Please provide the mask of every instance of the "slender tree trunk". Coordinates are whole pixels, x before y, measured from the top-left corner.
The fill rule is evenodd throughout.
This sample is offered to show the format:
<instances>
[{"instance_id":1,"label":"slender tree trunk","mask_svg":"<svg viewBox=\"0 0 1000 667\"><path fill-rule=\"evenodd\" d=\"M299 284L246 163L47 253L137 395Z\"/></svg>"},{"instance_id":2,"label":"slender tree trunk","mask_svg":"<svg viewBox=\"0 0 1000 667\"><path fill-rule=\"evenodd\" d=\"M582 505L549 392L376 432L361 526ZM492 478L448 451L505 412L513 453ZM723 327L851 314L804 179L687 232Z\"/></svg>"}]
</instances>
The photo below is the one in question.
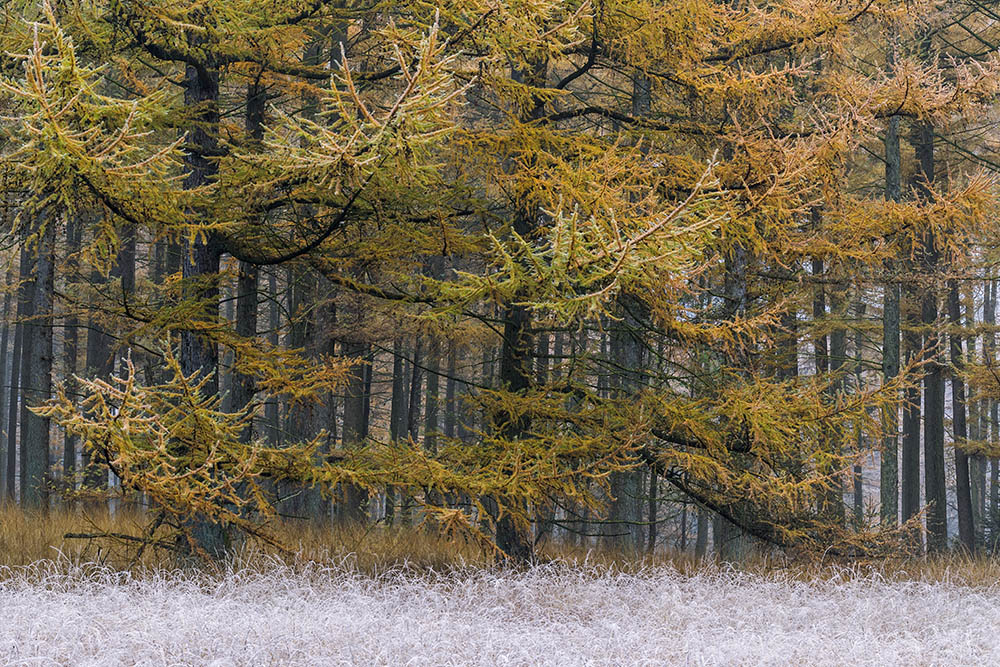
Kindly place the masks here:
<instances>
[{"instance_id":1,"label":"slender tree trunk","mask_svg":"<svg viewBox=\"0 0 1000 667\"><path fill-rule=\"evenodd\" d=\"M846 390L846 379L840 374L846 365L847 355L847 331L839 321L844 317L845 300L843 298L843 288L838 286L831 296L831 311L839 322L830 335L830 353L829 368L836 378L832 386L834 394L843 394ZM844 480L842 475L838 474L832 483L825 502L826 513L833 522L839 525L844 524ZM831 429L829 447L830 453L838 458L843 455L842 447L843 433L838 430Z\"/></svg>"},{"instance_id":2,"label":"slender tree trunk","mask_svg":"<svg viewBox=\"0 0 1000 667\"><path fill-rule=\"evenodd\" d=\"M901 474L901 501L902 521L908 521L920 511L920 451L921 399L919 386L911 385L904 390ZM902 335L905 360L908 364L921 354L922 342L918 327L919 321L915 306L918 292L908 284L904 301L907 326Z\"/></svg>"},{"instance_id":3,"label":"slender tree trunk","mask_svg":"<svg viewBox=\"0 0 1000 667\"><path fill-rule=\"evenodd\" d=\"M710 516L708 511L699 507L697 515L697 523L695 549L695 558L699 560L703 559L707 552Z\"/></svg>"},{"instance_id":4,"label":"slender tree trunk","mask_svg":"<svg viewBox=\"0 0 1000 667\"><path fill-rule=\"evenodd\" d=\"M364 361L368 351L368 345L359 341L348 341L340 343L343 356L356 362L352 368L345 390L343 433L343 447L347 449L360 445L368 435L365 429L365 374ZM343 524L361 524L365 516L363 505L366 495L362 489L349 483L344 489L344 498L343 505L339 514Z\"/></svg>"},{"instance_id":5,"label":"slender tree trunk","mask_svg":"<svg viewBox=\"0 0 1000 667\"><path fill-rule=\"evenodd\" d=\"M857 459L854 465L853 474L853 505L855 526L861 527L862 523L864 510L862 453L864 450L864 433L860 423L856 430L856 450ZM860 395L864 392L863 363L863 338L860 325L863 321L867 305L859 298L855 307L859 325L855 333L854 343L855 363L855 392Z\"/></svg>"},{"instance_id":6,"label":"slender tree trunk","mask_svg":"<svg viewBox=\"0 0 1000 667\"><path fill-rule=\"evenodd\" d=\"M611 388L617 400L627 402L640 391L644 362L644 345L640 335L646 315L642 301L629 294L623 293L618 297L617 316L610 340L611 362L614 369L614 384ZM641 516L641 471L637 470L613 471L610 476L612 497L610 508L610 537L606 541L611 548L638 549L641 544L641 535L637 529Z\"/></svg>"},{"instance_id":7,"label":"slender tree trunk","mask_svg":"<svg viewBox=\"0 0 1000 667\"><path fill-rule=\"evenodd\" d=\"M826 374L829 369L829 349L827 336L823 335L815 338L813 342L814 354L814 360L817 374ZM820 321L826 318L826 298L825 287L819 283L814 290L813 303L813 317L815 321ZM824 272L824 262L822 258L812 258L812 276L822 276Z\"/></svg>"},{"instance_id":8,"label":"slender tree trunk","mask_svg":"<svg viewBox=\"0 0 1000 667\"><path fill-rule=\"evenodd\" d=\"M647 517L648 523L648 529L646 550L649 555L654 553L657 537L657 525L658 487L658 478L656 470L651 467L649 469L649 488ZM684 510L686 512L687 506L685 503Z\"/></svg>"},{"instance_id":9,"label":"slender tree trunk","mask_svg":"<svg viewBox=\"0 0 1000 667\"><path fill-rule=\"evenodd\" d=\"M7 413L6 409L8 396L7 389L10 383L10 376L8 372L9 336L11 316L10 308L11 304L11 291L14 280L13 271L8 271L5 283L6 288L4 296L2 333L0 333L0 506L6 501L6 491L8 487L7 452Z\"/></svg>"},{"instance_id":10,"label":"slender tree trunk","mask_svg":"<svg viewBox=\"0 0 1000 667\"><path fill-rule=\"evenodd\" d=\"M899 512L899 467L898 454L899 408L898 401L893 400L886 404L882 415L884 435L880 460L880 511L881 521L884 526L891 527L897 525ZM900 368L900 285L892 279L891 264L887 262L886 267L889 277L884 287L883 302L883 331L882 364L883 382L890 383L898 377ZM900 116L893 116L888 119L885 138L885 200L897 202L901 200L901 162L899 128ZM894 51L890 47L890 68L894 59Z\"/></svg>"},{"instance_id":11,"label":"slender tree trunk","mask_svg":"<svg viewBox=\"0 0 1000 667\"><path fill-rule=\"evenodd\" d=\"M986 460L983 455L976 453L970 459L972 488L973 520L977 551L983 549L985 544L986 502ZM971 440L978 442L987 439L989 430L985 428L985 416L981 399L967 401L969 411L968 420ZM971 330L976 330L976 303L974 282L968 285L969 293L969 305L966 310L967 318L967 327ZM970 339L971 347L968 353L969 358L981 359L985 349L977 347L985 343L974 336Z\"/></svg>"},{"instance_id":12,"label":"slender tree trunk","mask_svg":"<svg viewBox=\"0 0 1000 667\"><path fill-rule=\"evenodd\" d=\"M251 340L256 338L258 313L258 286L259 272L257 267L241 261L238 266L235 332L242 340ZM232 382L230 406L233 412L240 412L252 401L255 393L255 383L253 377L239 372L234 369L232 373ZM253 433L253 423L249 422L242 433L241 440L247 443L251 441Z\"/></svg>"},{"instance_id":13,"label":"slender tree trunk","mask_svg":"<svg viewBox=\"0 0 1000 667\"><path fill-rule=\"evenodd\" d=\"M984 322L987 326L984 341L984 355L986 363L995 367L997 362L996 355L996 339L992 329L996 324L997 292L997 279L990 279L987 285L987 302L984 308ZM990 475L988 506L989 541L991 546L991 550L995 550L998 542L998 525L1000 525L1000 481L998 477L998 460L995 456L989 459ZM991 399L986 399L982 411L986 422L983 435L987 438L990 444L995 446L998 441L998 418L997 402Z\"/></svg>"},{"instance_id":14,"label":"slender tree trunk","mask_svg":"<svg viewBox=\"0 0 1000 667\"><path fill-rule=\"evenodd\" d=\"M71 312L64 319L63 361L65 369L64 378L64 390L68 396L73 397L77 391L74 377L77 372L78 356L78 319L76 314ZM64 430L63 474L67 492L75 492L77 447L79 439L77 435ZM82 240L82 222L74 217L69 217L66 230L67 242L67 254L71 257L78 251ZM70 261L70 280L75 279L77 275L75 262ZM5 344L0 341L0 366L4 366L3 355ZM0 405L4 404L0 398Z\"/></svg>"},{"instance_id":15,"label":"slender tree trunk","mask_svg":"<svg viewBox=\"0 0 1000 667\"><path fill-rule=\"evenodd\" d=\"M26 354L23 358L26 382L23 387L23 407L33 407L51 398L53 350L52 318L53 312L54 274L56 227L55 220L42 221L38 245L32 309L33 319L26 332ZM49 508L50 420L25 409L23 413L24 432L22 438L23 475L21 481L21 507L47 512Z\"/></svg>"},{"instance_id":16,"label":"slender tree trunk","mask_svg":"<svg viewBox=\"0 0 1000 667\"><path fill-rule=\"evenodd\" d=\"M194 122L188 133L187 143L190 147L184 158L186 173L184 186L188 191L206 187L216 179L218 168L214 155L218 149L219 102L219 69L209 58L205 62L186 64L184 102L191 111ZM219 305L219 294L215 279L220 270L221 249L213 238L200 237L188 242L188 251L182 265L182 275L188 287L183 297L198 300L202 305L195 317L210 323L218 319ZM195 374L207 380L201 391L208 396L219 395L219 354L217 344L196 331L186 330L180 334L180 369L187 375ZM226 528L205 517L194 517L189 526L191 536L197 545L212 557L222 557L230 547L231 534ZM199 42L203 37L190 38L195 53L199 52Z\"/></svg>"},{"instance_id":17,"label":"slender tree trunk","mask_svg":"<svg viewBox=\"0 0 1000 667\"><path fill-rule=\"evenodd\" d=\"M921 320L928 334L925 344L929 358L924 376L924 444L925 490L928 507L927 522L929 551L940 551L947 547L947 511L944 458L944 376L942 354L937 333L938 301L936 273L940 257L937 240L932 230L926 230L921 256L921 265L931 283L922 291ZM929 199L929 188L934 179L933 127L927 122L922 121L915 124L913 134L913 145L920 169L916 183L918 191L924 199Z\"/></svg>"},{"instance_id":18,"label":"slender tree trunk","mask_svg":"<svg viewBox=\"0 0 1000 667\"><path fill-rule=\"evenodd\" d=\"M7 481L7 495L10 501L15 502L19 466L18 445L18 423L23 367L25 332L27 325L26 321L31 315L32 302L30 288L33 265L29 251L23 244L20 253L20 262L17 297L17 320L12 358L10 403L8 416ZM22 421L20 427L23 435L24 425Z\"/></svg>"},{"instance_id":19,"label":"slender tree trunk","mask_svg":"<svg viewBox=\"0 0 1000 667\"><path fill-rule=\"evenodd\" d=\"M962 322L960 297L957 280L951 279L948 284L949 290L948 300L949 320L953 328L950 337L950 357L953 370L951 378L953 415L954 445L956 472L956 491L958 511L959 537L961 542L970 553L975 552L975 542L970 479L969 458L962 448L968 436L966 419L965 386L960 374L964 369L964 364L961 334L954 330L959 328Z\"/></svg>"},{"instance_id":20,"label":"slender tree trunk","mask_svg":"<svg viewBox=\"0 0 1000 667\"><path fill-rule=\"evenodd\" d=\"M6 485L4 489L5 495L10 503L14 503L16 498L17 472L18 463L17 448L19 393L19 383L21 367L21 359L23 347L23 335L24 325L19 320L15 325L15 333L12 352L12 359L10 375L10 389L6 439L7 443L5 467L6 473Z\"/></svg>"},{"instance_id":21,"label":"slender tree trunk","mask_svg":"<svg viewBox=\"0 0 1000 667\"><path fill-rule=\"evenodd\" d=\"M437 451L437 438L440 430L439 417L440 341L432 336L429 342L425 365L427 369L426 392L426 402L424 428L424 447L432 453Z\"/></svg>"},{"instance_id":22,"label":"slender tree trunk","mask_svg":"<svg viewBox=\"0 0 1000 667\"><path fill-rule=\"evenodd\" d=\"M390 440L394 443L398 443L404 436L406 429L407 407L407 394L406 371L404 356L404 347L402 339L396 338L393 343L393 360L392 383L390 413ZM395 515L395 489L391 486L386 488L385 521L387 525L391 525Z\"/></svg>"},{"instance_id":23,"label":"slender tree trunk","mask_svg":"<svg viewBox=\"0 0 1000 667\"><path fill-rule=\"evenodd\" d=\"M407 433L414 443L418 443L420 426L422 389L423 383L423 366L424 362L422 344L422 338L418 335L414 339L408 402L407 423Z\"/></svg>"},{"instance_id":24,"label":"slender tree trunk","mask_svg":"<svg viewBox=\"0 0 1000 667\"><path fill-rule=\"evenodd\" d=\"M268 324L269 328L268 343L275 348L279 345L279 331L281 323L281 307L277 289L277 280L274 270L268 273L268 297L269 301L268 316ZM278 398L274 396L270 396L265 406L265 420L267 424L268 442L273 448L279 446L281 441L280 432L280 420Z\"/></svg>"},{"instance_id":25,"label":"slender tree trunk","mask_svg":"<svg viewBox=\"0 0 1000 667\"><path fill-rule=\"evenodd\" d=\"M290 328L287 346L300 351L305 356L313 356L315 349L312 343L316 340L315 302L318 286L316 278L311 271L296 266L291 273L293 280L291 288L292 302L290 310ZM316 402L311 400L289 404L287 416L286 431L290 440L296 442L304 442L312 439L317 434L316 419ZM302 483L292 482L289 490L292 494L287 506L287 511L298 516L315 520L319 518L321 499L319 490ZM364 372L365 366L361 365L356 369Z\"/></svg>"}]
</instances>

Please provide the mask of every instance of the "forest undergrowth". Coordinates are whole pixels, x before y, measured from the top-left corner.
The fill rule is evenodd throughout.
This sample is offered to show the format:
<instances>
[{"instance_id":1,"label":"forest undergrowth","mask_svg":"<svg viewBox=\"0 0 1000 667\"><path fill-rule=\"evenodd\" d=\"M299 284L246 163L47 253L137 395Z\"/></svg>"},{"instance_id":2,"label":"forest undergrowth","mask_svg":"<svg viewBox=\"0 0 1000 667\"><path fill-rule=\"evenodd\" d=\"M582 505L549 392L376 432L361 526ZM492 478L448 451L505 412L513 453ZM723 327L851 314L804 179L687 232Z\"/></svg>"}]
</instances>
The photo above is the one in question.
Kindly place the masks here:
<instances>
[{"instance_id":1,"label":"forest undergrowth","mask_svg":"<svg viewBox=\"0 0 1000 667\"><path fill-rule=\"evenodd\" d=\"M984 555L970 556L957 551L932 556L869 560L794 556L788 553L755 551L738 562L721 562L712 556L697 558L691 553L665 549L649 554L549 541L540 545L535 567L555 566L598 576L640 576L651 571L669 570L682 577L730 573L784 581L879 580L889 582L923 582L975 587L992 587L1000 583L1000 560ZM412 573L415 577L427 573L453 573L508 570L477 544L451 539L421 525L392 527L369 525L352 528L306 521L287 520L279 524L275 532L291 550L290 554L259 543L246 543L227 560L216 563L194 563L184 569L204 577L224 578L243 571L262 575L274 570L310 572L319 568L377 577L386 572ZM176 553L146 547L140 551L134 543L116 539L114 535L131 535L143 524L142 514L123 508L112 514L81 509L54 511L45 516L0 505L0 580L39 580L38 573L80 576L87 571L123 574L133 578L158 577L178 572Z\"/></svg>"}]
</instances>

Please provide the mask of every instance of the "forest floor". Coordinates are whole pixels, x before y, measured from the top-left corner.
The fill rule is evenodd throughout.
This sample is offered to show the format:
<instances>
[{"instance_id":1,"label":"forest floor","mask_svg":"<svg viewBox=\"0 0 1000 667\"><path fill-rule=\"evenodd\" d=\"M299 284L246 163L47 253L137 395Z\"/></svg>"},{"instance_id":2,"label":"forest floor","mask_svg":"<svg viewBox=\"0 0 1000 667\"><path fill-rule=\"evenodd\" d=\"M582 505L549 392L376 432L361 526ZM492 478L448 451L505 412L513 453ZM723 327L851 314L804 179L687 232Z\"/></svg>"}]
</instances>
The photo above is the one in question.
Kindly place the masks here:
<instances>
[{"instance_id":1,"label":"forest floor","mask_svg":"<svg viewBox=\"0 0 1000 667\"><path fill-rule=\"evenodd\" d=\"M903 572L887 576L851 569L827 569L821 578L786 572L746 573L711 565L689 573L664 564L623 572L603 565L551 564L520 572L471 567L443 573L417 567L362 572L345 561L335 566L272 564L215 575L188 573L132 573L49 560L26 567L0 568L0 663L7 665L160 665L925 665L1000 664L1000 597L997 585L972 584L943 570L911 576Z\"/></svg>"},{"instance_id":2,"label":"forest floor","mask_svg":"<svg viewBox=\"0 0 1000 667\"><path fill-rule=\"evenodd\" d=\"M669 554L631 560L606 552L551 547L546 555L556 561L519 572L492 567L481 549L444 540L420 528L340 530L297 523L279 526L283 541L299 551L295 560L247 547L232 564L215 571L171 569L165 557L148 549L140 562L128 566L127 553L102 540L66 539L66 533L137 532L140 515L89 516L84 512L53 512L44 518L0 506L0 665L894 665L947 665L1000 664L1000 559L950 556L849 565L758 559L736 568Z\"/></svg>"}]
</instances>

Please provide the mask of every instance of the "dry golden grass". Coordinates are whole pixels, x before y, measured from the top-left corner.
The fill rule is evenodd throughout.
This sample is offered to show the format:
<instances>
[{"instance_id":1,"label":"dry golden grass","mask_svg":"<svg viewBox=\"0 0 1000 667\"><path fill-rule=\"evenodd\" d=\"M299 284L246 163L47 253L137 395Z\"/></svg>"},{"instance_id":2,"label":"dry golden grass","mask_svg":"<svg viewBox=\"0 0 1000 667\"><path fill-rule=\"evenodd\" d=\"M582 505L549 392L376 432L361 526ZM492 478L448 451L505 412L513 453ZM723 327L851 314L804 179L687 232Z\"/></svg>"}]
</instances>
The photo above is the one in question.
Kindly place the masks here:
<instances>
[{"instance_id":1,"label":"dry golden grass","mask_svg":"<svg viewBox=\"0 0 1000 667\"><path fill-rule=\"evenodd\" d=\"M138 560L136 545L119 540L67 538L67 534L109 534L141 535L146 521L144 515L133 512L118 512L112 517L108 513L60 509L46 514L25 512L9 505L0 505L0 567L16 568L45 560L63 560L69 563L93 562L119 569L142 570L174 567L173 555L163 550L145 549ZM479 547L471 543L446 539L430 531L417 527L342 527L303 521L288 520L273 527L278 539L296 553L295 560L306 562L339 563L361 571L377 571L400 566L441 570L488 565L490 559ZM289 561L278 550L259 543L246 543L237 555L238 562L245 564L275 559Z\"/></svg>"},{"instance_id":2,"label":"dry golden grass","mask_svg":"<svg viewBox=\"0 0 1000 667\"><path fill-rule=\"evenodd\" d=\"M791 560L781 555L758 554L738 564L718 563L712 559L698 560L688 553L660 552L653 556L547 542L539 550L540 561L557 561L592 571L635 573L665 567L684 574L731 570L755 575L805 581L875 578L891 581L945 582L978 587L1000 583L1000 559L983 556L971 557L964 554L946 554L934 557L862 561L813 561ZM495 563L477 544L447 539L425 528L372 526L347 528L302 521L287 521L276 527L279 538L297 554L292 559L265 545L247 543L226 567L266 568L271 563L335 564L359 572L380 572L401 568L442 571L489 567ZM63 510L54 511L45 516L6 505L0 507L0 571L20 568L46 560L69 564L91 563L139 572L176 567L171 553L147 549L137 561L135 546L104 539L69 539L64 536L73 533L109 533L140 534L144 520L141 514L119 511L113 518L106 513Z\"/></svg>"}]
</instances>

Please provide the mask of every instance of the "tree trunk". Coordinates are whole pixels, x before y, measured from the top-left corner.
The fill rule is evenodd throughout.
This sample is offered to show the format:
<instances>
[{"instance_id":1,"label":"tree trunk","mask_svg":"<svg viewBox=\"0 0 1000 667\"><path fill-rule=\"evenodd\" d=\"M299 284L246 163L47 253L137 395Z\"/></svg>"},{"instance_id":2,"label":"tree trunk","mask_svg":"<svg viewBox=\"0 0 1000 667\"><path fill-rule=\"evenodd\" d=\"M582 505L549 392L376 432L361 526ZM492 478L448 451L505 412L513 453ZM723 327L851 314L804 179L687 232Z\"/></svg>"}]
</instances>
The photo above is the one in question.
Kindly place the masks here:
<instances>
[{"instance_id":1,"label":"tree trunk","mask_svg":"<svg viewBox=\"0 0 1000 667\"><path fill-rule=\"evenodd\" d=\"M77 372L78 356L78 319L76 313L69 313L64 320L63 362L65 367L64 378L64 389L68 397L74 397L77 392L76 383L74 377ZM80 438L76 435L64 430L63 469L63 477L66 490L71 493L75 491L77 446ZM67 254L71 257L78 251L82 240L82 225L80 220L70 216L67 223L66 233L67 239ZM74 261L70 266L70 279L76 278L78 270ZM0 342L0 348L5 348L5 343ZM0 367L5 363L0 358ZM0 405L4 404L0 398Z\"/></svg>"},{"instance_id":2,"label":"tree trunk","mask_svg":"<svg viewBox=\"0 0 1000 667\"><path fill-rule=\"evenodd\" d=\"M22 440L22 455L21 504L23 508L49 511L50 420L25 409L38 405L51 398L53 350L52 320L53 308L56 225L54 220L42 221L38 245L32 308L33 321L28 326L25 339L27 343L23 359L26 381L23 386L22 414L24 429Z\"/></svg>"},{"instance_id":3,"label":"tree trunk","mask_svg":"<svg viewBox=\"0 0 1000 667\"><path fill-rule=\"evenodd\" d=\"M953 328L950 337L950 358L953 370L951 375L955 464L956 468L956 490L960 541L970 554L975 551L975 542L970 479L969 458L962 448L968 436L966 419L965 386L961 377L964 367L962 344L962 336L956 330L962 325L960 297L957 280L952 279L948 281L949 290L948 299L949 320Z\"/></svg>"},{"instance_id":4,"label":"tree trunk","mask_svg":"<svg viewBox=\"0 0 1000 667\"><path fill-rule=\"evenodd\" d=\"M898 452L899 410L898 401L887 402L882 416L884 433L880 462L880 515L882 524L888 528L897 525L899 513L899 469ZM891 272L884 287L883 302L883 331L882 364L883 382L890 383L898 376L900 368L900 289ZM885 139L885 200L897 202L901 200L901 161L898 116L891 116L887 123ZM890 47L890 67L894 58L894 52ZM891 265L887 261L886 270L891 271Z\"/></svg>"},{"instance_id":5,"label":"tree trunk","mask_svg":"<svg viewBox=\"0 0 1000 667\"><path fill-rule=\"evenodd\" d=\"M21 361L23 346L23 336L24 324L18 320L15 324L15 333L12 352L12 359L10 375L10 388L6 440L7 444L5 465L6 477L6 484L4 491L6 498L13 504L16 498L17 470L18 465L17 444L19 401L19 383L21 368ZM22 309L19 303L19 320Z\"/></svg>"},{"instance_id":6,"label":"tree trunk","mask_svg":"<svg viewBox=\"0 0 1000 667\"><path fill-rule=\"evenodd\" d=\"M642 301L629 294L623 293L618 296L617 315L610 339L611 364L614 369L615 386L611 387L616 400L627 402L640 390L644 363L644 344L640 337L646 315ZM609 547L617 549L636 549L640 546L641 535L638 529L641 518L641 471L635 469L611 472L610 483L612 496L609 517L611 521L605 542Z\"/></svg>"},{"instance_id":7,"label":"tree trunk","mask_svg":"<svg viewBox=\"0 0 1000 667\"><path fill-rule=\"evenodd\" d=\"M7 405L7 388L10 384L8 371L9 335L11 316L10 308L11 304L11 289L13 285L14 277L12 271L8 271L5 283L6 288L4 296L2 333L0 333L0 505L4 504L8 487L7 452L7 413L5 409Z\"/></svg>"},{"instance_id":8,"label":"tree trunk","mask_svg":"<svg viewBox=\"0 0 1000 667\"><path fill-rule=\"evenodd\" d=\"M830 349L829 368L835 379L831 386L835 395L845 393L846 387L845 379L841 374L847 360L847 332L843 325L838 322L844 318L845 301L843 297L843 288L839 286L831 294L831 311L838 323L830 336ZM831 484L825 500L826 511L823 513L834 523L841 526L844 522L844 476L838 473ZM829 450L832 455L838 457L843 455L842 447L843 433L832 428L829 435Z\"/></svg>"},{"instance_id":9,"label":"tree trunk","mask_svg":"<svg viewBox=\"0 0 1000 667\"><path fill-rule=\"evenodd\" d=\"M903 423L901 474L901 501L902 521L908 521L920 511L920 453L921 399L919 386L912 385L905 388L903 400ZM921 354L922 342L918 327L920 323L915 306L919 294L912 285L908 285L904 301L907 326L902 335L905 361L908 364Z\"/></svg>"},{"instance_id":10,"label":"tree trunk","mask_svg":"<svg viewBox=\"0 0 1000 667\"><path fill-rule=\"evenodd\" d=\"M699 560L704 558L707 552L708 537L709 531L709 512L703 508L699 507L697 515L697 523L695 549L695 558Z\"/></svg>"},{"instance_id":11,"label":"tree trunk","mask_svg":"<svg viewBox=\"0 0 1000 667\"><path fill-rule=\"evenodd\" d=\"M925 233L921 257L921 265L930 283L923 291L921 310L921 321L928 333L925 345L929 358L924 375L924 453L926 502L929 506L927 512L928 550L941 551L947 547L947 510L944 456L944 378L942 356L937 333L938 301L936 273L940 256L936 238L931 230ZM915 124L913 135L913 145L920 168L916 186L923 199L930 199L929 188L934 179L933 127L927 122L922 121Z\"/></svg>"},{"instance_id":12,"label":"tree trunk","mask_svg":"<svg viewBox=\"0 0 1000 667\"><path fill-rule=\"evenodd\" d=\"M853 505L855 525L860 528L862 524L864 509L862 453L864 449L864 433L860 423L856 430L856 452L857 458L854 465L853 476ZM855 377L855 392L860 395L864 390L863 365L863 337L861 327L866 309L865 303L859 298L855 307L859 325L855 332L854 343L855 365L854 371Z\"/></svg>"},{"instance_id":13,"label":"tree trunk","mask_svg":"<svg viewBox=\"0 0 1000 667\"><path fill-rule=\"evenodd\" d=\"M17 319L11 369L11 388L8 418L7 449L7 495L12 504L16 497L19 464L18 447L18 424L22 382L23 372L23 361L26 335L27 319L31 317L32 295L30 290L33 265L30 252L23 244L20 253L17 299ZM20 426L23 435L24 425L21 421Z\"/></svg>"},{"instance_id":14,"label":"tree trunk","mask_svg":"<svg viewBox=\"0 0 1000 667\"><path fill-rule=\"evenodd\" d=\"M424 445L427 450L433 453L437 451L437 439L440 427L439 422L439 391L440 357L440 344L437 338L432 336L429 342L425 365L427 369L426 392L426 403L424 425Z\"/></svg>"},{"instance_id":15,"label":"tree trunk","mask_svg":"<svg viewBox=\"0 0 1000 667\"><path fill-rule=\"evenodd\" d=\"M984 307L984 322L986 329L984 336L984 350L985 364L996 366L996 339L992 329L996 324L997 292L997 280L990 279L987 286L987 302ZM998 480L998 459L992 456L989 461L990 477L988 500L988 523L989 542L994 551L998 542L998 525L1000 525L1000 480ZM987 398L981 411L985 420L985 425L983 435L993 447L998 441L998 419L997 401Z\"/></svg>"},{"instance_id":16,"label":"tree trunk","mask_svg":"<svg viewBox=\"0 0 1000 667\"><path fill-rule=\"evenodd\" d=\"M344 418L343 425L343 445L345 449L355 447L361 444L367 436L364 414L365 408L365 375L364 360L368 351L368 345L358 341L341 342L341 347L343 356L356 362L351 369L351 373L345 388ZM339 513L340 521L345 524L361 524L365 516L363 505L366 496L363 489L348 483L343 490L344 498Z\"/></svg>"},{"instance_id":17,"label":"tree trunk","mask_svg":"<svg viewBox=\"0 0 1000 667\"><path fill-rule=\"evenodd\" d=\"M658 478L656 470L651 467L649 467L649 476L648 509L647 513L648 527L646 550L649 555L654 553L657 537L657 516L658 494ZM687 506L685 503L684 508L686 513Z\"/></svg>"},{"instance_id":18,"label":"tree trunk","mask_svg":"<svg viewBox=\"0 0 1000 667\"><path fill-rule=\"evenodd\" d=\"M268 316L269 331L268 336L268 343L275 348L279 345L279 331L281 324L281 306L278 297L276 273L271 270L268 274L268 297L269 301ZM265 406L265 420L267 424L268 442L270 446L277 447L281 444L280 422L278 398L270 395Z\"/></svg>"},{"instance_id":19,"label":"tree trunk","mask_svg":"<svg viewBox=\"0 0 1000 667\"><path fill-rule=\"evenodd\" d=\"M259 271L257 267L241 261L238 266L235 332L245 341L254 339L257 334L258 304L258 287ZM233 412L238 412L246 408L253 399L255 392L255 383L253 377L238 372L234 369L232 373L232 381L230 407ZM251 441L253 433L253 423L249 422L241 435L241 440L247 444Z\"/></svg>"},{"instance_id":20,"label":"tree trunk","mask_svg":"<svg viewBox=\"0 0 1000 667\"><path fill-rule=\"evenodd\" d=\"M191 111L194 123L188 133L189 150L185 153L184 162L187 173L183 186L190 191L209 185L217 176L217 162L213 159L218 147L218 128L219 70L212 62L203 62L198 64L188 64L185 69L185 104ZM182 266L182 275L188 286L184 298L196 300L203 305L194 316L208 322L218 320L219 294L215 279L220 269L221 249L213 238L200 237L188 242L188 251ZM184 330L180 336L180 366L185 375L195 374L208 380L201 390L206 396L216 396L219 390L219 357L217 344L196 331ZM189 525L191 535L197 546L214 558L223 556L230 546L231 536L227 530L207 517L195 517Z\"/></svg>"},{"instance_id":21,"label":"tree trunk","mask_svg":"<svg viewBox=\"0 0 1000 667\"><path fill-rule=\"evenodd\" d=\"M404 347L402 339L396 338L393 342L393 359L392 382L390 413L390 440L394 443L398 443L402 438L406 429L407 407L407 394L406 371L404 356ZM396 495L394 487L390 486L385 489L386 496L385 509L385 521L387 525L391 525L395 516L395 509Z\"/></svg>"},{"instance_id":22,"label":"tree trunk","mask_svg":"<svg viewBox=\"0 0 1000 667\"><path fill-rule=\"evenodd\" d=\"M449 346L447 364L447 374L445 388L445 404L443 434L447 439L455 438L457 409L456 401L457 369L457 346L454 341L450 341Z\"/></svg>"}]
</instances>

